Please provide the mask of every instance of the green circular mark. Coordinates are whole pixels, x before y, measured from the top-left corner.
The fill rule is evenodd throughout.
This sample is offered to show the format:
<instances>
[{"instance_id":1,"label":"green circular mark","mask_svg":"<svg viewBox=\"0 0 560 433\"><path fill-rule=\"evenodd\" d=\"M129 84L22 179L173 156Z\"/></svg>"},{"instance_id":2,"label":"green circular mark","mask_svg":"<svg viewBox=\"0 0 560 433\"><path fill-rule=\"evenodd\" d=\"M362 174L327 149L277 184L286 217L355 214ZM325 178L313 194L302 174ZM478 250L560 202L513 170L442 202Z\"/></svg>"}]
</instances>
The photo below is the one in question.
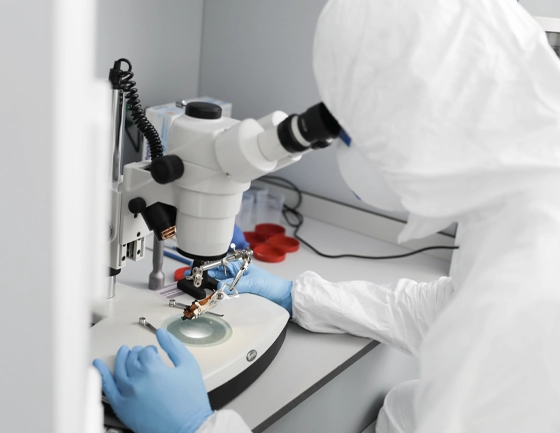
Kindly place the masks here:
<instances>
[{"instance_id":1,"label":"green circular mark","mask_svg":"<svg viewBox=\"0 0 560 433\"><path fill-rule=\"evenodd\" d=\"M162 327L166 329L183 343L188 346L194 346L205 347L214 346L226 342L231 336L233 332L231 326L223 319L213 316L204 315L194 320L181 320L182 315L177 315L169 318L163 322Z\"/></svg>"}]
</instances>

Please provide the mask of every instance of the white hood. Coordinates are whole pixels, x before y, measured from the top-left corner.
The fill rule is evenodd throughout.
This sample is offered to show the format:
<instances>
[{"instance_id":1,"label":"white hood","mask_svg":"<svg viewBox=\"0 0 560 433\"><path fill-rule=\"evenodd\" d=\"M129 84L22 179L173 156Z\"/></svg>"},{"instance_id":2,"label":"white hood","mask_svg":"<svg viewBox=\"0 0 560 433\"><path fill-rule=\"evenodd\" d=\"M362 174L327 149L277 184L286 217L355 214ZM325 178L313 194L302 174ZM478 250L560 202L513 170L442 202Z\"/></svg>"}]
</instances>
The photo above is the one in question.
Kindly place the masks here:
<instances>
[{"instance_id":1,"label":"white hood","mask_svg":"<svg viewBox=\"0 0 560 433\"><path fill-rule=\"evenodd\" d=\"M460 219L462 215L485 206L498 198L530 187L543 176L560 170L560 61L549 45L545 33L517 2L510 0L330 0L320 17L315 37L314 68L320 94L324 102L371 165L377 169L411 215L407 227L401 235L401 241L430 234Z\"/></svg>"}]
</instances>

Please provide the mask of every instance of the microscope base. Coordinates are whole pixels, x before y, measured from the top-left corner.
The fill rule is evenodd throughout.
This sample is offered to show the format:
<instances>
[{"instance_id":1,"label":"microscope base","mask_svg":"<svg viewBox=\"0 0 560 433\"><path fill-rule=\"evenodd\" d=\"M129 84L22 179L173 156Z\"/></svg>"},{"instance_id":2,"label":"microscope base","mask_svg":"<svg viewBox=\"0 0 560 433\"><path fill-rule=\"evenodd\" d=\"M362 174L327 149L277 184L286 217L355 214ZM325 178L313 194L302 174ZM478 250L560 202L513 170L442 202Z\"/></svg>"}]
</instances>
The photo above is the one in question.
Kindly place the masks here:
<instances>
[{"instance_id":1,"label":"microscope base","mask_svg":"<svg viewBox=\"0 0 560 433\"><path fill-rule=\"evenodd\" d=\"M248 388L266 369L274 359L282 346L286 335L287 324L281 333L269 349L245 370L237 376L226 383L208 393L211 406L215 410L220 409Z\"/></svg>"},{"instance_id":2,"label":"microscope base","mask_svg":"<svg viewBox=\"0 0 560 433\"><path fill-rule=\"evenodd\" d=\"M230 328L227 338L200 345L185 344L199 363L213 410L221 408L242 392L263 373L279 351L285 337L289 315L284 309L261 297L249 294L242 294L237 298L229 299L221 303L211 311L225 315L220 319L209 319L213 316L201 316L216 322L225 321ZM180 317L179 310L168 307L168 300L153 292L145 289L137 289L117 283L114 299L98 301L94 308L94 317L99 319L91 329L91 359L100 358L112 369L117 351L123 345L131 346L157 345L156 335L138 323L139 317L143 317L155 327L167 327ZM190 304L194 299L186 294L175 298L179 303ZM173 366L167 356L161 356L165 363ZM187 326L197 321L183 321ZM192 341L192 336L187 336L185 341Z\"/></svg>"}]
</instances>

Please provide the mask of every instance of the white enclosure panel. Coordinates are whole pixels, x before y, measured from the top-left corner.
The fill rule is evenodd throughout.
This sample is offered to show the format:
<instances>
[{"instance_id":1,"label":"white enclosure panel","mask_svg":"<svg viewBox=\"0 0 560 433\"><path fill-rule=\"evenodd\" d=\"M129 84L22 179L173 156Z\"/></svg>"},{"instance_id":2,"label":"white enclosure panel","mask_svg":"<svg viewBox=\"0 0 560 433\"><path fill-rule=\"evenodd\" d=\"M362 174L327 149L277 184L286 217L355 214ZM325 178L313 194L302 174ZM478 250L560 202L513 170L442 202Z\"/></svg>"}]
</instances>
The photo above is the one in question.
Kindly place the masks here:
<instances>
[{"instance_id":1,"label":"white enclosure panel","mask_svg":"<svg viewBox=\"0 0 560 433\"><path fill-rule=\"evenodd\" d=\"M104 132L95 115L103 111L102 99L104 88L95 87L93 66L95 7L93 0L31 0L24 2L8 0L0 5L0 31L4 44L3 56L7 66L3 69L1 116L4 165L0 173L2 208L3 243L1 262L2 311L0 325L5 330L2 340L3 353L0 359L0 388L4 391L0 411L1 431L60 433L100 431L102 424L99 402L99 382L88 382L88 330L90 325L89 298L101 280L102 246L107 228L102 218L103 203L101 197L106 179L99 159L106 153L95 148Z\"/></svg>"},{"instance_id":2,"label":"white enclosure panel","mask_svg":"<svg viewBox=\"0 0 560 433\"><path fill-rule=\"evenodd\" d=\"M6 67L2 70L0 115L2 128L3 167L0 171L2 210L0 217L3 243L0 264L2 274L1 287L3 295L0 325L5 331L2 339L3 355L0 359L0 389L5 390L0 411L3 431L37 431L53 433L55 403L52 399L54 384L53 376L52 315L45 307L51 303L51 283L54 277L51 255L53 238L52 225L53 180L49 166L54 159L52 137L53 132L51 111L53 68L53 1L30 0L26 2L14 0L0 3L0 32L3 42L3 57ZM33 273L28 271L30 254L42 259L34 263ZM21 283L21 275L29 275L26 285ZM32 115L31 110L39 107L40 114ZM34 415L22 417L25 400L25 412ZM34 32L21 33L26 27ZM33 115L33 128L29 127ZM44 290L38 290L40 284Z\"/></svg>"}]
</instances>

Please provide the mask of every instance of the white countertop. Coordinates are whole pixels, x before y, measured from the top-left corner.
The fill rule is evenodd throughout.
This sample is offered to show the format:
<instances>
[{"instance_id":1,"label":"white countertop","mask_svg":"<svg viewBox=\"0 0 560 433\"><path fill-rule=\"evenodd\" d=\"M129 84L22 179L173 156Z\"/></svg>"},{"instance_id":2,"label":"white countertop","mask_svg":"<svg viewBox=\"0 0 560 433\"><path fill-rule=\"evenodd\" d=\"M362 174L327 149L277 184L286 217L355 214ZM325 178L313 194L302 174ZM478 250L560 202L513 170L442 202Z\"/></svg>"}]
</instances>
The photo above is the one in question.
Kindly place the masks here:
<instances>
[{"instance_id":1,"label":"white countertop","mask_svg":"<svg viewBox=\"0 0 560 433\"><path fill-rule=\"evenodd\" d=\"M238 411L253 431L262 431L304 400L375 347L377 343L367 339L347 335L319 334L311 333L290 322L284 344L277 356L265 372L244 392L225 407ZM366 280L382 284L404 277L419 281L431 281L448 274L449 262L426 254L420 254L403 259L378 261L358 259L327 259L317 255L302 244L299 251L288 255L284 262L276 264L253 261L256 265L284 278L294 279L306 270L312 270L331 281ZM305 223L298 234L322 252L334 254L347 253L378 255L387 255L403 253L410 251L401 247L306 217ZM147 290L147 281L152 266L151 251L148 251L147 257L140 262L128 264L117 278L120 283ZM174 270L185 265L166 257L163 266L167 284L173 281ZM151 239L147 245L151 247Z\"/></svg>"}]
</instances>

